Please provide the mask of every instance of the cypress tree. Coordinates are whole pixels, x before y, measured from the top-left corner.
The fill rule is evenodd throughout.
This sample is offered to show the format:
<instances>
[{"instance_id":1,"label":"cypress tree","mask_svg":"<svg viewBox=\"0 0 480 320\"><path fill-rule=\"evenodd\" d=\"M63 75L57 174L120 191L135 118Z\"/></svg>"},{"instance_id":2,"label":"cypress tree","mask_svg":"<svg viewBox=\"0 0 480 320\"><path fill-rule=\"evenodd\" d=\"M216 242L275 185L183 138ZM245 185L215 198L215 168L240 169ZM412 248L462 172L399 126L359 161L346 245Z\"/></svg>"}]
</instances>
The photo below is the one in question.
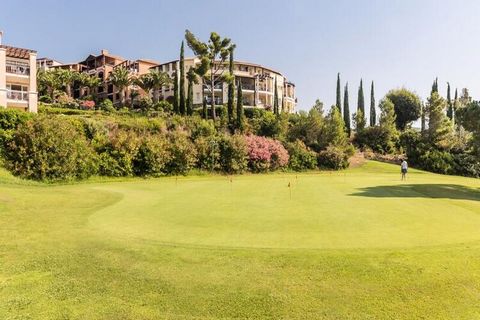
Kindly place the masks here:
<instances>
[{"instance_id":1,"label":"cypress tree","mask_svg":"<svg viewBox=\"0 0 480 320\"><path fill-rule=\"evenodd\" d=\"M178 89L178 73L176 70L174 73L174 87L173 108L175 113L179 113L179 108Z\"/></svg>"},{"instance_id":2,"label":"cypress tree","mask_svg":"<svg viewBox=\"0 0 480 320\"><path fill-rule=\"evenodd\" d=\"M374 87L374 83L372 80L371 87L371 92L370 111L370 126L375 126L376 124L376 109L375 104Z\"/></svg>"},{"instance_id":3,"label":"cypress tree","mask_svg":"<svg viewBox=\"0 0 480 320\"><path fill-rule=\"evenodd\" d=\"M193 113L193 81L189 80L188 82L188 86L187 105L187 115L192 115Z\"/></svg>"},{"instance_id":4,"label":"cypress tree","mask_svg":"<svg viewBox=\"0 0 480 320\"><path fill-rule=\"evenodd\" d=\"M274 111L275 115L278 115L279 113L278 93L277 79L278 78L275 78L274 99Z\"/></svg>"},{"instance_id":5,"label":"cypress tree","mask_svg":"<svg viewBox=\"0 0 480 320\"><path fill-rule=\"evenodd\" d=\"M182 115L185 115L186 108L185 103L185 76L184 55L184 42L182 41L180 52L180 77L179 82L180 80L179 97L179 110Z\"/></svg>"},{"instance_id":6,"label":"cypress tree","mask_svg":"<svg viewBox=\"0 0 480 320\"><path fill-rule=\"evenodd\" d=\"M345 125L345 129L349 137L350 137L351 132L351 128L349 104L348 84L349 83L346 83L344 91L343 112L343 117Z\"/></svg>"},{"instance_id":7,"label":"cypress tree","mask_svg":"<svg viewBox=\"0 0 480 320\"><path fill-rule=\"evenodd\" d=\"M361 129L365 128L363 127L365 126L361 124L364 124L365 122L364 118L365 116L365 103L363 89L363 79L361 79L360 85L358 90L357 109L357 115L358 115L364 119L359 119L358 119L361 125ZM361 111L361 115L360 113L359 111Z\"/></svg>"},{"instance_id":8,"label":"cypress tree","mask_svg":"<svg viewBox=\"0 0 480 320\"><path fill-rule=\"evenodd\" d=\"M341 95L340 78L340 73L338 73L337 76L336 97L336 106L338 109L341 114L342 105L341 102Z\"/></svg>"},{"instance_id":9,"label":"cypress tree","mask_svg":"<svg viewBox=\"0 0 480 320\"><path fill-rule=\"evenodd\" d=\"M453 104L451 98L451 91L450 84L451 83L447 82L447 116L451 121L453 118Z\"/></svg>"},{"instance_id":10,"label":"cypress tree","mask_svg":"<svg viewBox=\"0 0 480 320\"><path fill-rule=\"evenodd\" d=\"M231 78L229 83L228 86L228 100L227 105L228 121L231 125L233 121L234 103L234 93L235 95L234 88L234 59L234 47L233 45L230 49L229 64L229 73Z\"/></svg>"},{"instance_id":11,"label":"cypress tree","mask_svg":"<svg viewBox=\"0 0 480 320\"><path fill-rule=\"evenodd\" d=\"M244 118L243 101L243 96L241 82L239 81L237 85L237 107L236 107L237 117L236 121L237 123L237 127L240 131L244 131L243 130L244 123L243 125Z\"/></svg>"},{"instance_id":12,"label":"cypress tree","mask_svg":"<svg viewBox=\"0 0 480 320\"><path fill-rule=\"evenodd\" d=\"M204 119L207 119L208 118L207 103L206 98L207 97L203 96L202 103L202 114Z\"/></svg>"},{"instance_id":13,"label":"cypress tree","mask_svg":"<svg viewBox=\"0 0 480 320\"><path fill-rule=\"evenodd\" d=\"M436 78L433 83L432 86L431 94L436 93L438 93L438 78Z\"/></svg>"}]
</instances>

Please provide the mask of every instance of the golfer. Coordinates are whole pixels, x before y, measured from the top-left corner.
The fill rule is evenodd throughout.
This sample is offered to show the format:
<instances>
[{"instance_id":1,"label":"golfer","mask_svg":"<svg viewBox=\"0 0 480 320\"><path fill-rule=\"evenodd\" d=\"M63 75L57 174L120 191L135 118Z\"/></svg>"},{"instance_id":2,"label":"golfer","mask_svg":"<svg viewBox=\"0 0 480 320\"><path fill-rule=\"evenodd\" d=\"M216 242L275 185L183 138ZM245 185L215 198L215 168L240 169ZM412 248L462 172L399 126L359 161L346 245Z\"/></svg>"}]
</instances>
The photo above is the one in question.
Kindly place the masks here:
<instances>
[{"instance_id":1,"label":"golfer","mask_svg":"<svg viewBox=\"0 0 480 320\"><path fill-rule=\"evenodd\" d=\"M401 174L402 174L401 178L402 182L404 180L406 180L406 176L408 169L408 164L406 160L404 159L401 163Z\"/></svg>"}]
</instances>

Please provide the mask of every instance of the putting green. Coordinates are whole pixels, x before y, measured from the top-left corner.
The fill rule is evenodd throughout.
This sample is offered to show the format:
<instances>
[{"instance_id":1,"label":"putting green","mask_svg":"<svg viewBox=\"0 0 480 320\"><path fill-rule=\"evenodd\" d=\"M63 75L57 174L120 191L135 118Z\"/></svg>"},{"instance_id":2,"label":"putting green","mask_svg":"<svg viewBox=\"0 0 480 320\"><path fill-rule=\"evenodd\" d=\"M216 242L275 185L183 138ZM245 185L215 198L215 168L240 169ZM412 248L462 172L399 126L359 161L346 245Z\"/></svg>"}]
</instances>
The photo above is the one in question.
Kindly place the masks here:
<instances>
[{"instance_id":1,"label":"putting green","mask_svg":"<svg viewBox=\"0 0 480 320\"><path fill-rule=\"evenodd\" d=\"M342 172L303 174L281 174L236 176L231 179L226 177L184 177L94 185L88 186L98 192L116 194L118 201L99 210L90 216L89 222L97 231L114 237L144 240L172 245L238 248L299 248L322 249L414 247L462 243L480 240L480 194L477 181L470 179L428 174L412 170L408 182L400 182L398 167L371 162L363 167Z\"/></svg>"}]
</instances>

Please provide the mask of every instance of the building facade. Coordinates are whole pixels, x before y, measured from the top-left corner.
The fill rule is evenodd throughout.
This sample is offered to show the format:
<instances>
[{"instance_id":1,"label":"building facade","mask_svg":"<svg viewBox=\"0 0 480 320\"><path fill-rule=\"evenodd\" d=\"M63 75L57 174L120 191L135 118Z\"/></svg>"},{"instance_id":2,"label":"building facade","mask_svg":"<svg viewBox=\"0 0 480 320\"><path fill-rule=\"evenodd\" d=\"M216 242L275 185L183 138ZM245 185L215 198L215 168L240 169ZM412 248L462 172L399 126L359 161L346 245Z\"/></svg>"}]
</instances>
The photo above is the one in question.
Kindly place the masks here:
<instances>
[{"instance_id":1,"label":"building facade","mask_svg":"<svg viewBox=\"0 0 480 320\"><path fill-rule=\"evenodd\" d=\"M0 32L0 107L9 108L13 108L33 112L37 112L37 81L36 77L37 67L36 61L37 53L33 50L14 47L1 44L2 35Z\"/></svg>"},{"instance_id":2,"label":"building facade","mask_svg":"<svg viewBox=\"0 0 480 320\"><path fill-rule=\"evenodd\" d=\"M149 72L151 68L158 65L158 62L146 59L128 60L122 57L110 54L107 50L103 49L99 55L90 55L84 60L77 63L65 64L54 66L54 68L66 69L78 72L83 72L100 79L100 85L96 88L95 92L88 92L74 85L72 92L73 98L81 98L82 96L95 94L99 100L109 99L115 104L120 104L120 94L118 90L109 80L110 73L117 68L125 68L129 71L131 78L136 77ZM131 84L126 90L126 104L131 103L133 91L141 97L147 94L134 84Z\"/></svg>"},{"instance_id":3,"label":"building facade","mask_svg":"<svg viewBox=\"0 0 480 320\"><path fill-rule=\"evenodd\" d=\"M275 80L276 82L280 109L286 112L294 112L296 106L297 100L295 93L295 85L279 72L260 65L247 62L234 61L234 73L236 83L241 83L244 104L246 108L262 108L268 110L273 110L275 89ZM204 96L208 104L211 105L211 94L208 87L199 82L198 84L193 84L193 103L196 107L202 105ZM228 98L228 83L221 82L215 85L214 93L215 105L222 105L226 103ZM173 78L175 72L179 73L179 59L165 63L151 68L168 73ZM162 88L159 94L162 98L168 100L173 97L173 85ZM190 68L200 64L199 58L187 58L184 60L185 70L185 74ZM225 73L228 72L228 64L221 68Z\"/></svg>"},{"instance_id":4,"label":"building facade","mask_svg":"<svg viewBox=\"0 0 480 320\"><path fill-rule=\"evenodd\" d=\"M42 58L37 58L37 69L40 70L46 71L47 70L54 68L54 67L62 65L62 63L56 60L50 58L44 57Z\"/></svg>"}]
</instances>

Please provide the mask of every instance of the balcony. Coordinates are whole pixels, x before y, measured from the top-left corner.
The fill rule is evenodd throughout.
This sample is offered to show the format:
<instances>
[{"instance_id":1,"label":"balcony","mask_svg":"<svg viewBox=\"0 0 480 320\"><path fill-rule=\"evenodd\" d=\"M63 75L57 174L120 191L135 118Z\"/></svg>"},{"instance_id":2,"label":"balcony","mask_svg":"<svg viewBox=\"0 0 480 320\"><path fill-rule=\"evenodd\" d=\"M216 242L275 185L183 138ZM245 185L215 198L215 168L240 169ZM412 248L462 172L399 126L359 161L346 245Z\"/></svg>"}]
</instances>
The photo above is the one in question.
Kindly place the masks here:
<instances>
[{"instance_id":1,"label":"balcony","mask_svg":"<svg viewBox=\"0 0 480 320\"><path fill-rule=\"evenodd\" d=\"M6 61L6 72L12 74L28 76L30 75L30 66L26 63L19 62L15 61Z\"/></svg>"},{"instance_id":2,"label":"balcony","mask_svg":"<svg viewBox=\"0 0 480 320\"><path fill-rule=\"evenodd\" d=\"M7 90L7 99L19 102L28 102L28 92L24 91L14 90Z\"/></svg>"}]
</instances>

